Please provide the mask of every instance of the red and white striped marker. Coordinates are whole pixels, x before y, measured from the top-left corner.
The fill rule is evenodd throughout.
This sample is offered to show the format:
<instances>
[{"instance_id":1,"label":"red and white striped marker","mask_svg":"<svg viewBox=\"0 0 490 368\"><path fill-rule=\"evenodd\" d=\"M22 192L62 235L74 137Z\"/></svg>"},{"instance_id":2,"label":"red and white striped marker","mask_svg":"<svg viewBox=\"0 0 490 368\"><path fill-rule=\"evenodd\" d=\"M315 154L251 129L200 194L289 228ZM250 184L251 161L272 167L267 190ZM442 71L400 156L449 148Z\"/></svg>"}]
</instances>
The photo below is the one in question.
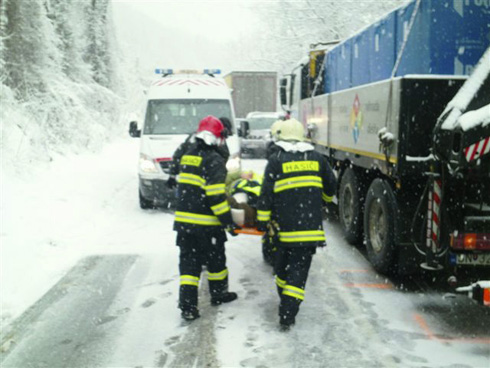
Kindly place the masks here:
<instances>
[{"instance_id":1,"label":"red and white striped marker","mask_svg":"<svg viewBox=\"0 0 490 368\"><path fill-rule=\"evenodd\" d=\"M488 137L484 139L465 148L465 156L468 162L475 160L484 155L490 152L490 137Z\"/></svg>"},{"instance_id":2,"label":"red and white striped marker","mask_svg":"<svg viewBox=\"0 0 490 368\"><path fill-rule=\"evenodd\" d=\"M440 210L440 205L442 196L441 181L439 180L434 180L433 190L429 192L428 203L428 216L426 243L427 248L432 248L432 252L436 253L439 247L438 238L439 240L439 232Z\"/></svg>"}]
</instances>

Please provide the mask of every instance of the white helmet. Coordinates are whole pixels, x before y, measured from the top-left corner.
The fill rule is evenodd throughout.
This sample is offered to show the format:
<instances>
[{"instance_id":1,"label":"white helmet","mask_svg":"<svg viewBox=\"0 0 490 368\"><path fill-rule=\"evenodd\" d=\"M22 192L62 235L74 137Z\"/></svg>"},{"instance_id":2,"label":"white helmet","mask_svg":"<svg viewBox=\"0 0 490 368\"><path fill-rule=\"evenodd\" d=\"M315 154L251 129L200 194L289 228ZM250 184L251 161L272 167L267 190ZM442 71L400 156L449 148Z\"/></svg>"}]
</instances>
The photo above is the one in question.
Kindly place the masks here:
<instances>
[{"instance_id":1,"label":"white helmet","mask_svg":"<svg viewBox=\"0 0 490 368\"><path fill-rule=\"evenodd\" d=\"M278 132L280 131L280 127L283 122L283 120L276 120L272 125L270 129L270 133L273 140L276 141L279 139L278 136Z\"/></svg>"},{"instance_id":2,"label":"white helmet","mask_svg":"<svg viewBox=\"0 0 490 368\"><path fill-rule=\"evenodd\" d=\"M287 120L280 122L277 132L278 140L284 140L289 141L289 140L302 142L304 139L304 128L302 124L298 121L292 118Z\"/></svg>"}]
</instances>

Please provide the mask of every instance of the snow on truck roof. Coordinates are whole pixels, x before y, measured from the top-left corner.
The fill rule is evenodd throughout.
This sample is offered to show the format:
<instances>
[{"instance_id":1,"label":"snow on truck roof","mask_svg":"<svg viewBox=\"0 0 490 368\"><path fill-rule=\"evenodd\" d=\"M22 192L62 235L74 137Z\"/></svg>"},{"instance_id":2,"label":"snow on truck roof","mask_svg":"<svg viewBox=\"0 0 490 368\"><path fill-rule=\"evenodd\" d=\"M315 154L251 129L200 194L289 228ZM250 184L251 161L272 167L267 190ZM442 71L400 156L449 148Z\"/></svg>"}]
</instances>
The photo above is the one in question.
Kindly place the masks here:
<instances>
[{"instance_id":1,"label":"snow on truck roof","mask_svg":"<svg viewBox=\"0 0 490 368\"><path fill-rule=\"evenodd\" d=\"M460 126L464 130L470 129L479 124L487 125L490 118L490 105L485 106L478 110L474 114L466 113L464 119L460 119L461 115L466 112L466 109L477 92L482 86L484 82L490 76L490 48L488 48L475 68L473 72L457 93L453 99L449 102L441 116L451 111L440 128L447 130L452 130Z\"/></svg>"}]
</instances>

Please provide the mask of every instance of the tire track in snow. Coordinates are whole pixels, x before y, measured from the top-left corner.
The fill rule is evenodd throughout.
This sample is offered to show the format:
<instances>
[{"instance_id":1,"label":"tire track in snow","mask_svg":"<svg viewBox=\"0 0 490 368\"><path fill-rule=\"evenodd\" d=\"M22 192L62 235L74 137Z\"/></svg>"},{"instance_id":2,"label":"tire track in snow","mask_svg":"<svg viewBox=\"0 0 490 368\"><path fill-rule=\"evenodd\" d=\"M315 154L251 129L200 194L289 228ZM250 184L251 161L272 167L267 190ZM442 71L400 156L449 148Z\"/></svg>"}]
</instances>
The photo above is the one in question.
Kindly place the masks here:
<instances>
[{"instance_id":1,"label":"tire track in snow","mask_svg":"<svg viewBox=\"0 0 490 368\"><path fill-rule=\"evenodd\" d=\"M180 343L173 345L170 350L175 354L175 359L168 366L172 368L193 367L220 367L219 363L217 359L216 344L216 337L215 333L218 310L219 306L215 307L210 305L209 289L207 279L202 278L199 293L199 308L201 317L191 322L181 322L188 327L187 332L181 336Z\"/></svg>"}]
</instances>

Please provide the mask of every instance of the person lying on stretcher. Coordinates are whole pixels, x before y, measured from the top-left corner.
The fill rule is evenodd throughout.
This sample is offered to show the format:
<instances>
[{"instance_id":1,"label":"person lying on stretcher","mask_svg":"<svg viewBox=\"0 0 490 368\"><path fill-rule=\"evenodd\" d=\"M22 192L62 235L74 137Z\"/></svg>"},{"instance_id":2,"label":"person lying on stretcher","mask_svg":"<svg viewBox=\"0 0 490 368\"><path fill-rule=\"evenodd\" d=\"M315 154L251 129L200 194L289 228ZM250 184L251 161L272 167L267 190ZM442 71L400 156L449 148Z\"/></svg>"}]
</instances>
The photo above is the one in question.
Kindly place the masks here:
<instances>
[{"instance_id":1,"label":"person lying on stretcher","mask_svg":"<svg viewBox=\"0 0 490 368\"><path fill-rule=\"evenodd\" d=\"M227 199L232 211L232 216L235 223L243 227L251 228L256 227L256 208L261 189L262 181L262 175L257 174L252 171L246 171L241 173L239 178L231 182L227 187Z\"/></svg>"}]
</instances>

